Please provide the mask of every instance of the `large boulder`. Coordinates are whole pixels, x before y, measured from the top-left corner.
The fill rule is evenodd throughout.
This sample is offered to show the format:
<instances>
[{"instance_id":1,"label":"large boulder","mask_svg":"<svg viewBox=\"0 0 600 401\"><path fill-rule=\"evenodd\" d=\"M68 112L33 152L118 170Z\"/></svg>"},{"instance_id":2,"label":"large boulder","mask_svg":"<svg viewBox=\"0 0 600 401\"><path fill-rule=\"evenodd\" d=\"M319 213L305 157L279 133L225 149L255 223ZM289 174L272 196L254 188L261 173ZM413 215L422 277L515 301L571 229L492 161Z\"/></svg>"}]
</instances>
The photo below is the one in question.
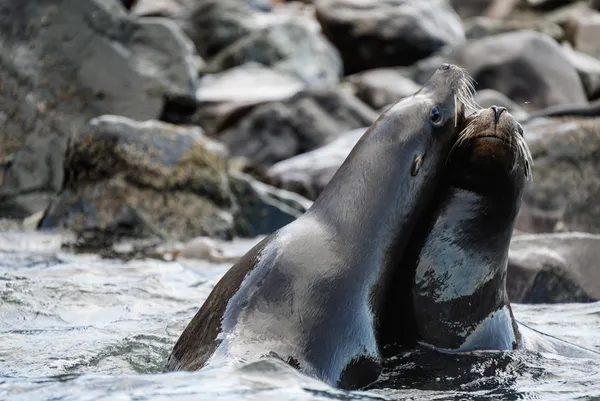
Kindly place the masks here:
<instances>
[{"instance_id":1,"label":"large boulder","mask_svg":"<svg viewBox=\"0 0 600 401\"><path fill-rule=\"evenodd\" d=\"M274 23L257 30L229 46L215 56L203 69L203 73L217 73L250 62L256 62L294 76L310 85L334 85L338 83L343 71L342 61L337 50L320 32L315 32L308 24L298 21L290 20L279 23Z\"/></svg>"},{"instance_id":2,"label":"large boulder","mask_svg":"<svg viewBox=\"0 0 600 401\"><path fill-rule=\"evenodd\" d=\"M426 57L448 45L455 45L465 40L464 28L460 19L446 0L383 0L317 0L316 5L316 15L323 28L323 32L340 51L344 64L345 73L349 74L374 68L411 65L416 61Z\"/></svg>"},{"instance_id":3,"label":"large boulder","mask_svg":"<svg viewBox=\"0 0 600 401\"><path fill-rule=\"evenodd\" d=\"M587 102L587 96L576 69L572 66L560 45L546 35L530 30L522 30L487 37L458 46L443 54L436 55L420 62L411 69L408 76L423 85L431 76L441 63L446 62L460 65L465 68L476 81L476 90L495 89L530 111L556 105Z\"/></svg>"},{"instance_id":4,"label":"large boulder","mask_svg":"<svg viewBox=\"0 0 600 401\"><path fill-rule=\"evenodd\" d=\"M200 125L209 135L222 130L221 126L231 125L233 120L241 118L255 106L262 103L288 99L305 89L307 85L298 78L288 73L277 71L257 63L251 62L232 68L220 73L203 75L200 80L198 89L196 93L197 110L192 119L193 123Z\"/></svg>"},{"instance_id":5,"label":"large boulder","mask_svg":"<svg viewBox=\"0 0 600 401\"><path fill-rule=\"evenodd\" d=\"M167 99L177 97L194 98L197 66L191 42L171 21L160 19L132 20L117 0L60 0L52 2L41 0L32 0L26 2L12 1L0 3L0 72L2 83L0 87L0 119L3 125L0 140L0 162L3 172L0 182L0 202L16 202L15 213L27 215L43 209L46 204L33 204L19 194L45 191L52 193L60 188L62 180L62 163L67 137L85 125L88 120L101 114L117 114L136 119L154 119L161 115Z\"/></svg>"},{"instance_id":6,"label":"large boulder","mask_svg":"<svg viewBox=\"0 0 600 401\"><path fill-rule=\"evenodd\" d=\"M600 118L565 118L537 119L524 126L525 136L528 143L534 160L533 171L533 181L529 182L526 187L522 206L517 219L516 228L523 231L534 233L560 231L580 231L600 234L600 205L597 201L600 197L600 122Z\"/></svg>"},{"instance_id":7,"label":"large boulder","mask_svg":"<svg viewBox=\"0 0 600 401\"><path fill-rule=\"evenodd\" d=\"M216 135L226 145L233 155L247 159L249 165L259 170L266 169L275 163L318 148L331 142L347 131L357 128L371 125L377 117L377 113L352 95L338 89L310 89L299 93L288 100L261 104L253 108L240 119Z\"/></svg>"},{"instance_id":8,"label":"large boulder","mask_svg":"<svg viewBox=\"0 0 600 401\"><path fill-rule=\"evenodd\" d=\"M64 167L65 177L63 188L49 207L39 224L40 228L61 228L71 230L89 246L103 247L123 238L155 238L178 241L200 236L208 236L229 239L235 236L252 236L270 233L288 223L305 211L309 203L298 196L232 174L228 162L228 151L223 145L207 137L196 127L180 127L156 121L139 122L119 116L101 116L90 121L86 131L77 136L69 147Z\"/></svg>"},{"instance_id":9,"label":"large boulder","mask_svg":"<svg viewBox=\"0 0 600 401\"><path fill-rule=\"evenodd\" d=\"M510 247L507 280L507 291L511 302L522 303L553 303L594 302L600 300L600 236L586 233L564 233L562 234L525 235L513 237Z\"/></svg>"},{"instance_id":10,"label":"large boulder","mask_svg":"<svg viewBox=\"0 0 600 401\"><path fill-rule=\"evenodd\" d=\"M226 238L233 236L235 205L229 185L227 166L227 149L222 145L204 136L199 128L182 128L157 121L139 122L118 116L102 116L90 121L88 129L79 135L70 146L65 161L65 181L61 192L48 209L40 224L40 228L67 228L78 234L97 234L107 238L132 237L159 237L179 239L205 235Z\"/></svg>"},{"instance_id":11,"label":"large boulder","mask_svg":"<svg viewBox=\"0 0 600 401\"><path fill-rule=\"evenodd\" d=\"M360 128L344 134L331 143L312 151L279 162L270 167L266 173L265 181L272 185L300 194L308 199L315 200L322 190L328 183L352 150L367 128Z\"/></svg>"}]
</instances>

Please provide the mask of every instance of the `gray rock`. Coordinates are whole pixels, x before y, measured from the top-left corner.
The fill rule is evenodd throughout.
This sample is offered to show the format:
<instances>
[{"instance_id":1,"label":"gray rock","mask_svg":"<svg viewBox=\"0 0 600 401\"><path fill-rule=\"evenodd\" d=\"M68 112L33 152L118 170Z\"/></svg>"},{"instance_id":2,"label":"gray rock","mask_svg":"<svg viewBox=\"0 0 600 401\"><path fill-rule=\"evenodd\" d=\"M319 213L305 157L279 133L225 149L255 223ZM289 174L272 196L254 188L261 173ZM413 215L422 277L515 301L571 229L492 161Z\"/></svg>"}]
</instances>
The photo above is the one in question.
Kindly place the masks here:
<instances>
[{"instance_id":1,"label":"gray rock","mask_svg":"<svg viewBox=\"0 0 600 401\"><path fill-rule=\"evenodd\" d=\"M194 43L199 54L205 59L211 58L228 46L240 39L245 37L260 26L256 13L250 6L246 0L196 0L185 3L177 9L177 19L187 34Z\"/></svg>"},{"instance_id":2,"label":"gray rock","mask_svg":"<svg viewBox=\"0 0 600 401\"><path fill-rule=\"evenodd\" d=\"M529 124L537 120L552 117L582 117L586 118L595 117L600 117L600 99L589 102L586 102L555 106L543 109L530 113L527 119L520 122L524 124Z\"/></svg>"},{"instance_id":3,"label":"gray rock","mask_svg":"<svg viewBox=\"0 0 600 401\"><path fill-rule=\"evenodd\" d=\"M256 62L272 68L295 76L307 84L312 85L334 85L338 83L343 71L342 61L338 52L329 41L318 32L313 31L307 24L297 21L290 20L284 22L272 24L256 31L232 44L217 55L203 68L203 73L217 73L250 62Z\"/></svg>"},{"instance_id":4,"label":"gray rock","mask_svg":"<svg viewBox=\"0 0 600 401\"><path fill-rule=\"evenodd\" d=\"M589 100L594 100L600 98L600 61L599 59L578 51L573 50L567 46L562 46L569 61L579 74Z\"/></svg>"},{"instance_id":5,"label":"gray rock","mask_svg":"<svg viewBox=\"0 0 600 401\"><path fill-rule=\"evenodd\" d=\"M366 131L368 127L364 127L348 132L329 144L312 151L276 163L267 170L265 181L273 185L299 194L314 201L342 164L358 141Z\"/></svg>"},{"instance_id":6,"label":"gray rock","mask_svg":"<svg viewBox=\"0 0 600 401\"><path fill-rule=\"evenodd\" d=\"M600 36L600 13L593 11L582 17L577 20L574 35L573 42L575 49L582 52L596 57L600 57L600 44L598 39Z\"/></svg>"},{"instance_id":7,"label":"gray rock","mask_svg":"<svg viewBox=\"0 0 600 401\"><path fill-rule=\"evenodd\" d=\"M129 10L134 7L137 2L137 0L120 0L122 5L128 10Z\"/></svg>"},{"instance_id":8,"label":"gray rock","mask_svg":"<svg viewBox=\"0 0 600 401\"><path fill-rule=\"evenodd\" d=\"M131 13L137 16L145 16L164 17L174 19L180 16L185 15L185 11L193 5L193 0L138 0L131 9Z\"/></svg>"},{"instance_id":9,"label":"gray rock","mask_svg":"<svg viewBox=\"0 0 600 401\"><path fill-rule=\"evenodd\" d=\"M485 89L476 93L474 97L475 102L482 108L488 108L494 105L504 107L508 110L515 119L520 120L528 118L528 113L520 106L501 93L492 89Z\"/></svg>"},{"instance_id":10,"label":"gray rock","mask_svg":"<svg viewBox=\"0 0 600 401\"><path fill-rule=\"evenodd\" d=\"M0 161L4 171L1 178L0 199L11 203L18 194L37 192L52 192L59 189L62 181L62 162L67 137L85 125L88 120L101 114L117 114L136 119L152 119L160 116L167 98L178 96L194 97L197 65L195 61L192 44L171 21L159 19L133 20L128 17L120 3L115 0L61 0L53 2L33 0L26 2L3 2L0 6L0 71L2 78L0 89L0 121L4 135L0 135ZM34 212L32 204L22 204L21 208Z\"/></svg>"},{"instance_id":11,"label":"gray rock","mask_svg":"<svg viewBox=\"0 0 600 401\"><path fill-rule=\"evenodd\" d=\"M594 302L600 300L600 270L598 265L600 258L600 236L591 233L570 233L535 235L524 235L513 238L510 245L507 281L507 291L511 302L522 303L557 303Z\"/></svg>"},{"instance_id":12,"label":"gray rock","mask_svg":"<svg viewBox=\"0 0 600 401\"><path fill-rule=\"evenodd\" d=\"M356 96L375 109L380 109L413 94L422 87L403 75L398 69L388 68L381 68L372 70L365 71L346 77L346 82L349 83Z\"/></svg>"},{"instance_id":13,"label":"gray rock","mask_svg":"<svg viewBox=\"0 0 600 401\"><path fill-rule=\"evenodd\" d=\"M256 106L240 119L226 129L216 135L226 145L233 155L246 158L250 166L259 169L265 169L278 162L325 145L336 139L343 133L352 129L371 125L377 117L377 113L355 97L341 90L319 89L311 89L302 92L285 101L267 103Z\"/></svg>"},{"instance_id":14,"label":"gray rock","mask_svg":"<svg viewBox=\"0 0 600 401\"><path fill-rule=\"evenodd\" d=\"M288 99L306 88L306 84L292 75L276 71L257 63L247 63L241 66L232 68L221 73L205 75L201 79L196 94L197 110L190 122L200 125L210 136L233 124L261 103L277 101Z\"/></svg>"},{"instance_id":15,"label":"gray rock","mask_svg":"<svg viewBox=\"0 0 600 401\"><path fill-rule=\"evenodd\" d=\"M201 103L241 102L258 102L283 100L291 97L306 88L306 84L292 74L276 71L257 63L248 63L241 66L232 68L217 74L207 74L201 78L196 95L196 100Z\"/></svg>"},{"instance_id":16,"label":"gray rock","mask_svg":"<svg viewBox=\"0 0 600 401\"><path fill-rule=\"evenodd\" d=\"M561 7L577 1L579 0L525 0L525 4L530 7L534 9L545 10L549 10Z\"/></svg>"},{"instance_id":17,"label":"gray rock","mask_svg":"<svg viewBox=\"0 0 600 401\"><path fill-rule=\"evenodd\" d=\"M450 0L450 3L455 10L462 19L463 20L473 17L482 16L485 12L495 0Z\"/></svg>"},{"instance_id":18,"label":"gray rock","mask_svg":"<svg viewBox=\"0 0 600 401\"><path fill-rule=\"evenodd\" d=\"M373 68L409 65L432 54L447 45L455 45L465 40L464 30L460 19L446 0L361 0L317 0L316 5L316 15L323 28L323 32L339 50L343 58L345 72L349 74Z\"/></svg>"},{"instance_id":19,"label":"gray rock","mask_svg":"<svg viewBox=\"0 0 600 401\"><path fill-rule=\"evenodd\" d=\"M502 93L529 111L535 110L551 106L587 102L587 97L580 78L559 44L547 36L531 30L523 30L496 35L477 40L458 46L444 54L436 55L420 62L412 68L410 77L420 84L425 83L442 62L447 62L463 66L475 79L477 90L494 89Z\"/></svg>"},{"instance_id":20,"label":"gray rock","mask_svg":"<svg viewBox=\"0 0 600 401\"><path fill-rule=\"evenodd\" d=\"M183 128L155 121L137 122L120 116L103 116L90 121L88 129L77 137L69 148L65 164L65 179L63 189L49 207L40 223L40 228L66 228L83 237L90 235L89 241L108 243L122 237L144 238L151 237L179 240L202 235L231 238L234 233L235 202L230 190L227 171L227 151L224 146L204 136L199 128Z\"/></svg>"},{"instance_id":21,"label":"gray rock","mask_svg":"<svg viewBox=\"0 0 600 401\"><path fill-rule=\"evenodd\" d=\"M522 206L517 219L516 228L522 231L534 233L561 231L580 231L600 234L600 205L597 201L600 197L600 123L600 118L568 118L537 119L528 124L524 125L525 137L528 143L534 160L533 173L533 181L526 186Z\"/></svg>"},{"instance_id":22,"label":"gray rock","mask_svg":"<svg viewBox=\"0 0 600 401\"><path fill-rule=\"evenodd\" d=\"M245 174L236 173L231 176L231 187L239 206L239 212L235 215L236 233L245 237L255 237L259 235L267 235L290 223L310 208L311 202L294 193L275 188L257 181Z\"/></svg>"}]
</instances>

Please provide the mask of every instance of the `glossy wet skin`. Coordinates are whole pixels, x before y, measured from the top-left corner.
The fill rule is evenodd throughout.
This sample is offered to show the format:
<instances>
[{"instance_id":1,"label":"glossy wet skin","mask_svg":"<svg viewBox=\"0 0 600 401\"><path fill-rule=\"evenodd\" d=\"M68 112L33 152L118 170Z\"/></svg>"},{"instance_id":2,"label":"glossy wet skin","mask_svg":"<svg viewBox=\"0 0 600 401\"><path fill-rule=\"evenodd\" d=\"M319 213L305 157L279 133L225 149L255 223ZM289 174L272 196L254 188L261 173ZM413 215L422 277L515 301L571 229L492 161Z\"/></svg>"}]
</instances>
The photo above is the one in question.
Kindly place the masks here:
<instances>
[{"instance_id":1,"label":"glossy wet skin","mask_svg":"<svg viewBox=\"0 0 600 401\"><path fill-rule=\"evenodd\" d=\"M415 314L416 336L419 342L439 348L458 351L485 350L509 350L518 346L520 338L505 289L508 249L516 215L519 209L526 175L530 175L531 160L523 140L521 127L505 109L492 107L468 118L449 160L447 180L438 189L438 198L425 215L429 217L420 224L420 232L416 232L411 244L412 254L407 254L404 262L415 264L415 273L411 299Z\"/></svg>"},{"instance_id":2,"label":"glossy wet skin","mask_svg":"<svg viewBox=\"0 0 600 401\"><path fill-rule=\"evenodd\" d=\"M199 369L205 365L254 360L267 355L279 357L305 373L338 387L350 389L363 387L377 379L381 370L381 359L378 341L382 302L386 297L392 272L398 267L405 248L427 200L432 197L462 120L462 106L470 100L470 81L464 70L444 64L418 93L397 103L385 112L364 135L310 209L303 216L269 236L247 254L225 274L181 336L168 361L167 370Z\"/></svg>"}]
</instances>

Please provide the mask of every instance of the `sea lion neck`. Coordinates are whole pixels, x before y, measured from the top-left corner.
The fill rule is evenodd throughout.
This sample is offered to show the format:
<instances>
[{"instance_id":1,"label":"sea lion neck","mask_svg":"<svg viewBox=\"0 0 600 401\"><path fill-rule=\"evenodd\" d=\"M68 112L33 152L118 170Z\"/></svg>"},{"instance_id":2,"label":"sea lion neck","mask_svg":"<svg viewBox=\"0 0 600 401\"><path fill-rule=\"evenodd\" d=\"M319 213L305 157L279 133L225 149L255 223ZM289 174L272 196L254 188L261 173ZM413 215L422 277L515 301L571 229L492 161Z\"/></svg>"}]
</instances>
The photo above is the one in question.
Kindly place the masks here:
<instances>
[{"instance_id":1,"label":"sea lion neck","mask_svg":"<svg viewBox=\"0 0 600 401\"><path fill-rule=\"evenodd\" d=\"M364 252L372 254L381 251L387 254L394 248L407 240L417 219L418 211L422 209L422 195L429 196L433 191L433 185L429 185L430 189L420 184L425 180L434 180L437 174L431 169L421 172L415 176L410 175L414 157L405 152L402 160L398 161L395 149L383 146L373 138L363 137L360 152L351 153L347 160L340 168L330 183L319 196L307 213L308 216L317 215L337 234L345 238L349 244L359 240L362 245L360 251L355 257L363 257ZM389 160L394 162L383 167L380 160ZM414 190L420 193L409 196Z\"/></svg>"}]
</instances>

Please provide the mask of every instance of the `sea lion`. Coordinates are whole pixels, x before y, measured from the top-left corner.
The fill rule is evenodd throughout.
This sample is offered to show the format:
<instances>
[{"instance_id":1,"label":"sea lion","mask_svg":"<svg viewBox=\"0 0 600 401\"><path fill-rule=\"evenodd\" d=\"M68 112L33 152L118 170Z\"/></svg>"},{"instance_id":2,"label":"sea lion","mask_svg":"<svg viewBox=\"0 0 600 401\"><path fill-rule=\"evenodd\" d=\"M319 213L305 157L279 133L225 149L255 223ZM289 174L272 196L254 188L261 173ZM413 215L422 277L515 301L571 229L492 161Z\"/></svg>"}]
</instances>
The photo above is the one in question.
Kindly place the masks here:
<instances>
[{"instance_id":1,"label":"sea lion","mask_svg":"<svg viewBox=\"0 0 600 401\"><path fill-rule=\"evenodd\" d=\"M402 264L416 266L411 293L417 340L423 345L450 352L463 352L493 350L502 351L520 349L560 354L566 356L600 356L593 352L536 331L515 320L506 290L508 252L515 221L520 205L526 178L531 177L532 158L524 138L522 127L505 108L494 106L481 110L465 119L465 125L450 155L448 173L437 188L437 201L431 204L411 242L411 252L407 252Z\"/></svg>"},{"instance_id":2,"label":"sea lion","mask_svg":"<svg viewBox=\"0 0 600 401\"><path fill-rule=\"evenodd\" d=\"M359 389L377 380L382 367L378 338L380 307L388 292L390 275L396 269L417 221L434 192L438 176L443 170L466 109L470 109L473 91L472 80L464 70L456 66L443 64L417 93L400 101L379 117L361 138L310 208L302 216L268 236L245 255L222 277L176 343L164 370L193 370L226 363L251 361L266 356L278 357L307 375L343 389Z\"/></svg>"}]
</instances>

